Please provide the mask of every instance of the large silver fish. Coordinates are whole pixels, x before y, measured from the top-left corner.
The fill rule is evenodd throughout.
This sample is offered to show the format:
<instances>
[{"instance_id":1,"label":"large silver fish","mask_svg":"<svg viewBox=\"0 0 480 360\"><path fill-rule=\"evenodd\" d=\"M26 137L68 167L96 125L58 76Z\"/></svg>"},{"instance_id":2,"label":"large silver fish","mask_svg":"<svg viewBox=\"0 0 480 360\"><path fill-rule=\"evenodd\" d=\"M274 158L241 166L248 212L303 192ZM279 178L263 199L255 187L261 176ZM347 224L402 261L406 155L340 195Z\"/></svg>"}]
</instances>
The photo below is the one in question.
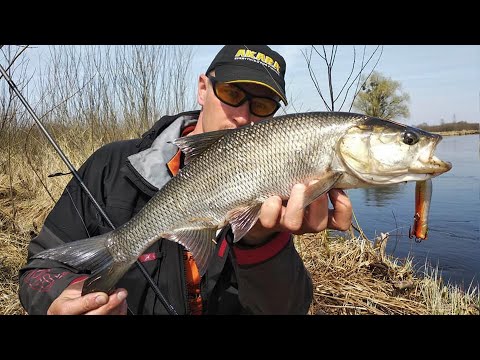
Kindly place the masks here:
<instances>
[{"instance_id":1,"label":"large silver fish","mask_svg":"<svg viewBox=\"0 0 480 360\"><path fill-rule=\"evenodd\" d=\"M106 234L73 242L36 254L34 258L53 259L82 270L89 270L91 274L84 285L83 294L95 291L110 292L121 277L150 245L162 237L180 243L192 253L202 276L205 272L215 247L216 230L231 223L235 242L241 239L257 221L262 203L275 194L287 200L294 183L308 184L313 179L320 180L306 188L305 207L331 188L349 189L424 180L434 177L451 169L451 164L438 159L433 154L441 136L393 122L352 113L330 112L312 112L280 116L232 130L224 130L180 138L173 142L186 153L187 165L154 196L137 215L123 225Z\"/></svg>"}]
</instances>

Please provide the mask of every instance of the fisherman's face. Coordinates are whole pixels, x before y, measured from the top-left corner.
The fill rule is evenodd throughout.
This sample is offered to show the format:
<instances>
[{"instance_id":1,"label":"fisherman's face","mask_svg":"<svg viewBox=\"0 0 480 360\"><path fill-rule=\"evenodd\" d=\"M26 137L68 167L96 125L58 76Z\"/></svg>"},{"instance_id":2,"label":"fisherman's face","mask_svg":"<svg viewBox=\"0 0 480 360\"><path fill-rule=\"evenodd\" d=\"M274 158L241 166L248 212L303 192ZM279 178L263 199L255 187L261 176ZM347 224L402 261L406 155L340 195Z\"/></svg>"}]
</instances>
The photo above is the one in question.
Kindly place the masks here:
<instances>
[{"instance_id":1,"label":"fisherman's face","mask_svg":"<svg viewBox=\"0 0 480 360\"><path fill-rule=\"evenodd\" d=\"M236 128L253 122L257 122L265 118L258 116L251 113L249 104L250 100L245 101L244 103L237 107L232 106L224 103L215 95L212 81L205 75L201 75L199 79L198 96L198 102L203 108L202 122L203 132ZM273 91L266 87L258 84L246 83L238 83L239 87L254 96L258 96L267 97L279 102L279 97Z\"/></svg>"}]
</instances>

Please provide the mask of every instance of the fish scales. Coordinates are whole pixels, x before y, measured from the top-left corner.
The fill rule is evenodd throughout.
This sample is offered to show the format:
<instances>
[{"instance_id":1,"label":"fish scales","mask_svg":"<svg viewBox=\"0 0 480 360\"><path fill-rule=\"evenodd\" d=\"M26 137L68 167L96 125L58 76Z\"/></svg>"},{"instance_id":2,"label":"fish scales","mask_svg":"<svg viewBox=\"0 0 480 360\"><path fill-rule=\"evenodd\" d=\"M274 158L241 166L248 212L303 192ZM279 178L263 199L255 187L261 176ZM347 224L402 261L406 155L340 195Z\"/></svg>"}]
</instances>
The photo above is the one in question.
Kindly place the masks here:
<instances>
[{"instance_id":1,"label":"fish scales","mask_svg":"<svg viewBox=\"0 0 480 360\"><path fill-rule=\"evenodd\" d=\"M293 185L311 178L317 168L326 167L334 149L335 137L329 129L335 128L338 135L343 134L343 128L362 118L358 116L326 116L320 117L315 113L297 116L278 116L275 121L259 123L240 128L226 134L186 167L159 192L155 195L136 217L114 232L113 251L121 256L137 256L138 252L170 230L180 228L214 227L224 223L226 213L233 208L252 202L261 202L275 194L287 199ZM319 149L326 154L321 159L323 163L317 162Z\"/></svg>"}]
</instances>

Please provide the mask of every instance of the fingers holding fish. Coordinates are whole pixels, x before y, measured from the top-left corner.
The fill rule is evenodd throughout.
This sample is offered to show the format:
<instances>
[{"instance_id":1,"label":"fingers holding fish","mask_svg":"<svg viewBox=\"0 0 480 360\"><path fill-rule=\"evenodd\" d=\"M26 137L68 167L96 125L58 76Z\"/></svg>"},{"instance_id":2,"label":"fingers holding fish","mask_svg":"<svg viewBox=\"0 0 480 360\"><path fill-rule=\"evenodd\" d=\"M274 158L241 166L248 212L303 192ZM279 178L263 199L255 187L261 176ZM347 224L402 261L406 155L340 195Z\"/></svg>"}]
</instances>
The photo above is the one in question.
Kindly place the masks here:
<instances>
[{"instance_id":1,"label":"fingers holding fish","mask_svg":"<svg viewBox=\"0 0 480 360\"><path fill-rule=\"evenodd\" d=\"M91 293L81 297L81 295L83 284L85 280L71 284L65 289L52 303L47 312L48 315L60 315L105 314L126 314L126 289L118 289L109 296L106 293L100 292ZM118 296L119 292L123 295Z\"/></svg>"},{"instance_id":2,"label":"fingers holding fish","mask_svg":"<svg viewBox=\"0 0 480 360\"><path fill-rule=\"evenodd\" d=\"M288 201L287 206L282 209L282 216L280 222L280 226L286 231L290 231L296 235L300 235L306 233L314 233L329 229L344 231L350 227L352 216L352 205L348 196L342 189L333 189L328 192L328 197L325 193L304 209L302 206L304 200L305 190L305 186L297 183L292 190L291 196ZM329 197L333 207L332 209L328 209L328 199Z\"/></svg>"},{"instance_id":3,"label":"fingers holding fish","mask_svg":"<svg viewBox=\"0 0 480 360\"><path fill-rule=\"evenodd\" d=\"M297 235L320 232L328 228L339 230L345 230L349 228L352 215L352 209L350 201L348 197L343 191L336 189L332 189L329 193L330 198L333 205L333 209L328 209L328 197L326 193L322 195L305 208L303 205L305 200L305 192L307 188L304 184L296 184L292 189L289 200L283 203L279 196L273 196L267 199L262 206L259 218L257 222L243 240L243 244L254 245L258 245L276 233L281 232L290 232Z\"/></svg>"},{"instance_id":4,"label":"fingers holding fish","mask_svg":"<svg viewBox=\"0 0 480 360\"><path fill-rule=\"evenodd\" d=\"M116 289L108 298L108 302L104 305L92 311L85 313L85 315L127 315L127 303L126 299L128 294L125 289Z\"/></svg>"},{"instance_id":5,"label":"fingers holding fish","mask_svg":"<svg viewBox=\"0 0 480 360\"><path fill-rule=\"evenodd\" d=\"M326 194L323 194L316 200L306 207L304 213L304 222L300 234L307 233L314 233L322 231L326 229L328 224L329 219L328 218L329 214L328 207L328 198Z\"/></svg>"},{"instance_id":6,"label":"fingers holding fish","mask_svg":"<svg viewBox=\"0 0 480 360\"><path fill-rule=\"evenodd\" d=\"M328 223L327 228L337 230L344 231L348 230L351 224L352 214L352 205L348 196L343 190L339 189L331 189L328 194L333 207L334 208L329 210Z\"/></svg>"},{"instance_id":7,"label":"fingers holding fish","mask_svg":"<svg viewBox=\"0 0 480 360\"><path fill-rule=\"evenodd\" d=\"M286 206L282 210L282 215L280 221L280 225L284 231L289 231L297 235L322 231L326 228L328 220L328 200L325 194L321 196L305 208L304 206L306 186L302 184L296 184L292 189L291 194Z\"/></svg>"},{"instance_id":8,"label":"fingers holding fish","mask_svg":"<svg viewBox=\"0 0 480 360\"><path fill-rule=\"evenodd\" d=\"M327 227L328 219L328 199L325 193L305 208L304 205L306 186L303 184L297 184L293 186L288 201L283 203L278 196L273 196L266 200L262 206L260 215L256 225L252 229L257 235L264 238L273 232L278 232L282 231L291 232L298 235L306 233L318 232L323 230Z\"/></svg>"},{"instance_id":9,"label":"fingers holding fish","mask_svg":"<svg viewBox=\"0 0 480 360\"><path fill-rule=\"evenodd\" d=\"M280 231L279 226L279 220L282 213L282 199L278 196L271 196L262 204L259 217L255 224L241 240L241 244L252 246L261 244L267 241Z\"/></svg>"},{"instance_id":10,"label":"fingers holding fish","mask_svg":"<svg viewBox=\"0 0 480 360\"><path fill-rule=\"evenodd\" d=\"M82 287L85 280L69 285L52 303L47 312L48 315L79 315L98 308L108 301L108 295L102 292L92 293L85 296L81 296Z\"/></svg>"},{"instance_id":11,"label":"fingers holding fish","mask_svg":"<svg viewBox=\"0 0 480 360\"><path fill-rule=\"evenodd\" d=\"M267 199L263 204L261 208L259 217L256 223L242 240L242 244L253 245L257 245L269 240L275 234L279 232L291 232L298 235L310 232L317 232L326 228L328 221L328 200L326 195L321 196L306 208L303 207L306 187L304 184L296 184L292 189L290 196L288 201L283 202L279 196L273 196Z\"/></svg>"},{"instance_id":12,"label":"fingers holding fish","mask_svg":"<svg viewBox=\"0 0 480 360\"><path fill-rule=\"evenodd\" d=\"M274 231L278 231L278 226L279 220L282 214L282 199L278 196L272 196L266 200L262 205L259 217L257 224L261 225L261 227L267 230Z\"/></svg>"},{"instance_id":13,"label":"fingers holding fish","mask_svg":"<svg viewBox=\"0 0 480 360\"><path fill-rule=\"evenodd\" d=\"M247 239L252 239L253 234L258 239L264 239L270 236L274 233L284 231L299 235L301 234L321 231L326 228L328 221L328 200L326 195L321 196L305 208L304 203L306 186L303 184L297 184L293 186L289 199L284 204L279 196L273 196L267 199L262 206L258 221L246 237Z\"/></svg>"},{"instance_id":14,"label":"fingers holding fish","mask_svg":"<svg viewBox=\"0 0 480 360\"><path fill-rule=\"evenodd\" d=\"M304 226L304 220L305 210L303 206L305 190L306 188L304 184L295 184L292 189L287 205L284 209L282 207L282 213L280 219L280 225L283 230L290 231L295 234L301 231Z\"/></svg>"}]
</instances>

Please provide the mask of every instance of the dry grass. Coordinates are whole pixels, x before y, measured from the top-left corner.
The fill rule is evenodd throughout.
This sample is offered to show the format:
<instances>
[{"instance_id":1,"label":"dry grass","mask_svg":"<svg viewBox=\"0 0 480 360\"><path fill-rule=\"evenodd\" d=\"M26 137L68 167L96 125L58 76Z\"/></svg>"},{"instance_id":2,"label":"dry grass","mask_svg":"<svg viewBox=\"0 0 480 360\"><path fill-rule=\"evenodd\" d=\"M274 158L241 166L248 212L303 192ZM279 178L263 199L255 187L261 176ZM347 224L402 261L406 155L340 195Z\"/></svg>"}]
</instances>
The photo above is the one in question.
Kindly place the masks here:
<instances>
[{"instance_id":1,"label":"dry grass","mask_svg":"<svg viewBox=\"0 0 480 360\"><path fill-rule=\"evenodd\" d=\"M311 314L427 314L427 307L415 290L413 274L410 261L401 264L391 261L385 256L384 247L387 238L373 245L370 241L360 238L345 239L340 237L329 237L327 231L316 235L305 235L295 243L310 271L314 282L314 300L311 310Z\"/></svg>"},{"instance_id":2,"label":"dry grass","mask_svg":"<svg viewBox=\"0 0 480 360\"><path fill-rule=\"evenodd\" d=\"M449 286L448 284L444 284L440 276L437 268L433 269L427 269L426 272L427 276L422 281L419 290L428 307L429 314L444 315L453 315L480 314L480 302L479 289L471 287L464 291L457 287Z\"/></svg>"},{"instance_id":3,"label":"dry grass","mask_svg":"<svg viewBox=\"0 0 480 360\"><path fill-rule=\"evenodd\" d=\"M419 314L480 314L480 300L478 289L469 289L466 293L452 285L445 285L438 275L438 270L431 270L422 277L416 274L412 266L412 259L399 260L386 255L385 251L388 235L382 234L373 242L361 237L351 237L330 236L328 230L318 234L307 234L296 237L295 244L312 276L314 288L314 299L309 314Z\"/></svg>"},{"instance_id":4,"label":"dry grass","mask_svg":"<svg viewBox=\"0 0 480 360\"><path fill-rule=\"evenodd\" d=\"M0 303L0 314L24 314L23 310L18 299L18 269L25 264L27 253L27 246L31 238L37 234L47 215L53 206L53 202L42 188L37 188L29 186L27 181L19 179L22 167L17 167L17 176L11 186L7 175L0 174L0 181Z\"/></svg>"},{"instance_id":5,"label":"dry grass","mask_svg":"<svg viewBox=\"0 0 480 360\"><path fill-rule=\"evenodd\" d=\"M17 200L17 191L10 192L9 188L5 187L6 175L0 175L0 275L0 314L22 314L23 310L18 299L18 270L24 263L24 259L26 259L28 239L28 230L22 230L22 226L14 221L18 212L23 210L21 206L25 201ZM12 198L16 200L15 202L19 207L13 205Z\"/></svg>"},{"instance_id":6,"label":"dry grass","mask_svg":"<svg viewBox=\"0 0 480 360\"><path fill-rule=\"evenodd\" d=\"M4 236L2 233L0 240L0 314L6 315L11 314L24 314L23 308L21 306L17 295L18 289L18 269L23 263L22 259L26 259L26 245L22 238L14 235L8 236Z\"/></svg>"}]
</instances>

